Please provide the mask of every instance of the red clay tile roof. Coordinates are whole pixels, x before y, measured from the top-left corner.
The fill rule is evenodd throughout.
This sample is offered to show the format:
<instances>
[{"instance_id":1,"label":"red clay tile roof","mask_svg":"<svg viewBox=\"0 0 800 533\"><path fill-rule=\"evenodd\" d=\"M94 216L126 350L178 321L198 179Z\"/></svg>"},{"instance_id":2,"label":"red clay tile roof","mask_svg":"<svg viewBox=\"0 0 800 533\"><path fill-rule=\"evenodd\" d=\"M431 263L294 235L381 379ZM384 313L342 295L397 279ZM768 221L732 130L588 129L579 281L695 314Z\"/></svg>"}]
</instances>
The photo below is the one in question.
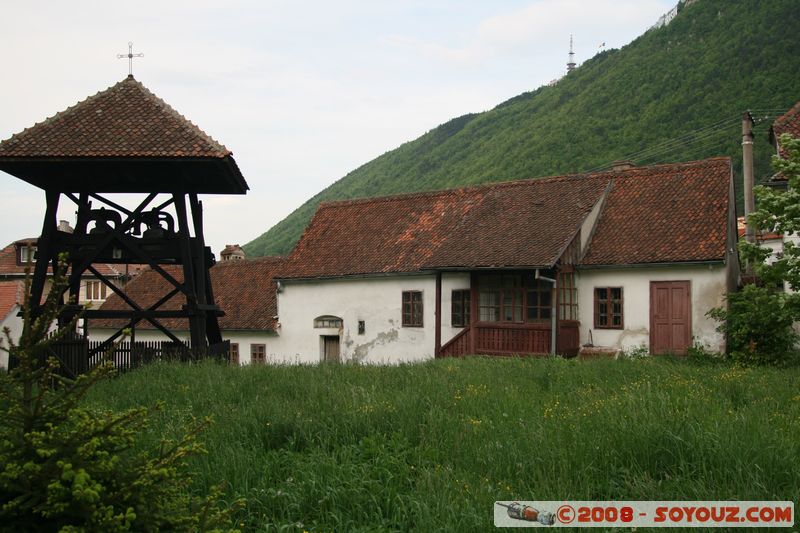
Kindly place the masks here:
<instances>
[{"instance_id":1,"label":"red clay tile roof","mask_svg":"<svg viewBox=\"0 0 800 533\"><path fill-rule=\"evenodd\" d=\"M441 228L447 232L446 239L423 264L423 268L439 268L548 267L555 264L578 230L585 218L600 199L608 183L608 177L603 175L586 175L548 178L498 184L472 190L479 199L464 215L459 225Z\"/></svg>"},{"instance_id":2,"label":"red clay tile roof","mask_svg":"<svg viewBox=\"0 0 800 533\"><path fill-rule=\"evenodd\" d=\"M279 274L279 279L318 278L366 274L416 272L427 269L548 267L554 265L610 182L612 185L584 264L594 265L710 260L723 260L725 250L730 160L717 158L697 162L656 166L589 174L528 180L436 192L327 203L322 204Z\"/></svg>"},{"instance_id":3,"label":"red clay tile roof","mask_svg":"<svg viewBox=\"0 0 800 533\"><path fill-rule=\"evenodd\" d=\"M273 280L273 273L284 261L284 257L263 257L217 263L210 271L212 285L217 305L226 313L218 320L222 330L247 330L274 331L278 325L273 317L277 315L276 284ZM125 286L125 293L143 308L151 305L168 293L173 287L154 270L145 270ZM126 310L131 308L114 293L100 307L104 310ZM97 319L89 322L89 328L104 328L121 327L125 325L121 320ZM188 330L188 321L181 319L161 319L161 323L170 330ZM180 293L160 307L159 310L178 310L186 302ZM183 281L182 266L166 266L166 270L178 281ZM149 322L141 321L136 327L140 329L155 329Z\"/></svg>"},{"instance_id":4,"label":"red clay tile roof","mask_svg":"<svg viewBox=\"0 0 800 533\"><path fill-rule=\"evenodd\" d=\"M4 320L15 308L19 302L19 299L21 291L21 285L19 281L4 281L0 283L0 321Z\"/></svg>"},{"instance_id":5,"label":"red clay tile roof","mask_svg":"<svg viewBox=\"0 0 800 533\"><path fill-rule=\"evenodd\" d=\"M16 241L8 245L0 251L0 276L7 276L20 277L25 275L26 266L18 263L18 247L32 246L36 246L37 238L29 238ZM121 265L101 264L97 263L92 265L100 273L105 276L114 278L123 276L125 273L125 265ZM86 277L95 277L89 271L83 275ZM52 268L48 267L48 274L52 274ZM33 271L34 263L30 265L31 274Z\"/></svg>"},{"instance_id":6,"label":"red clay tile roof","mask_svg":"<svg viewBox=\"0 0 800 533\"><path fill-rule=\"evenodd\" d=\"M702 161L637 168L621 172L614 180L613 185L599 218L588 251L582 260L581 265L615 265L723 260L725 256L729 202L729 185L731 177L730 158L712 158Z\"/></svg>"},{"instance_id":7,"label":"red clay tile roof","mask_svg":"<svg viewBox=\"0 0 800 533\"><path fill-rule=\"evenodd\" d=\"M800 100L796 104L785 113L776 119L773 123L770 130L770 141L774 143L777 138L784 133L792 135L794 137L800 137Z\"/></svg>"},{"instance_id":8,"label":"red clay tile roof","mask_svg":"<svg viewBox=\"0 0 800 533\"><path fill-rule=\"evenodd\" d=\"M280 276L286 278L315 278L377 273L414 272L431 268L536 267L553 265L603 191L608 179L590 177L571 176L505 183L435 192L328 203L321 205L303 236L291 254ZM572 201L564 202L565 195L571 195Z\"/></svg>"},{"instance_id":9,"label":"red clay tile roof","mask_svg":"<svg viewBox=\"0 0 800 533\"><path fill-rule=\"evenodd\" d=\"M796 104L785 113L774 121L769 132L769 139L770 143L777 147L779 155L784 158L788 156L779 144L778 138L785 133L800 138L800 100ZM770 177L769 181L786 184L787 180L786 176L779 172Z\"/></svg>"},{"instance_id":10,"label":"red clay tile roof","mask_svg":"<svg viewBox=\"0 0 800 533\"><path fill-rule=\"evenodd\" d=\"M229 150L213 139L133 78L128 78L23 131L0 143L0 157L157 157L161 158L188 157L204 157L223 158L231 154Z\"/></svg>"}]
</instances>

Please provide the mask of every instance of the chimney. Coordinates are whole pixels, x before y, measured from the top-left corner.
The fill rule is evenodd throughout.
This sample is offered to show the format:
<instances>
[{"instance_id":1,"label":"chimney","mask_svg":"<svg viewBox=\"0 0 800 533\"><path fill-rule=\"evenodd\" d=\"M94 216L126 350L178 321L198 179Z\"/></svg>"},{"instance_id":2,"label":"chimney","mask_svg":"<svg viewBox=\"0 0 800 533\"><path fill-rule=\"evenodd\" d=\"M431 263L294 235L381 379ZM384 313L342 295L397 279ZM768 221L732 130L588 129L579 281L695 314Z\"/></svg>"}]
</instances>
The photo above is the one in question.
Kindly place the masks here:
<instances>
[{"instance_id":1,"label":"chimney","mask_svg":"<svg viewBox=\"0 0 800 533\"><path fill-rule=\"evenodd\" d=\"M237 244L228 244L220 253L221 260L223 261L244 260L246 255L243 249Z\"/></svg>"},{"instance_id":2,"label":"chimney","mask_svg":"<svg viewBox=\"0 0 800 533\"><path fill-rule=\"evenodd\" d=\"M612 162L611 166L613 171L618 171L627 170L635 167L635 165L632 161L628 160L619 160Z\"/></svg>"},{"instance_id":3,"label":"chimney","mask_svg":"<svg viewBox=\"0 0 800 533\"><path fill-rule=\"evenodd\" d=\"M73 233L74 229L70 226L69 222L65 220L60 220L58 226L58 231L68 233Z\"/></svg>"}]
</instances>

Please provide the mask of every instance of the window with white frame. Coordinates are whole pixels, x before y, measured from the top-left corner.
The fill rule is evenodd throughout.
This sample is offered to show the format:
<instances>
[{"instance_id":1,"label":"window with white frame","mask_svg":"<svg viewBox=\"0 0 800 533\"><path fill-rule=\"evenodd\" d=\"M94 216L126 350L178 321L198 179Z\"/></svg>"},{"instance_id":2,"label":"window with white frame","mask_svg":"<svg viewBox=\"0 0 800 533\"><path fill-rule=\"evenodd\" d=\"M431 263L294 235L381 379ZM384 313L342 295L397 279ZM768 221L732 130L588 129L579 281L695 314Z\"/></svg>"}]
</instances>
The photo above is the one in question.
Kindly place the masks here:
<instances>
[{"instance_id":1,"label":"window with white frame","mask_svg":"<svg viewBox=\"0 0 800 533\"><path fill-rule=\"evenodd\" d=\"M107 287L103 282L99 281L86 281L86 299L92 301L105 300L107 296Z\"/></svg>"},{"instance_id":2,"label":"window with white frame","mask_svg":"<svg viewBox=\"0 0 800 533\"><path fill-rule=\"evenodd\" d=\"M37 247L32 245L22 245L19 249L19 264L23 265L24 264L35 262Z\"/></svg>"}]
</instances>

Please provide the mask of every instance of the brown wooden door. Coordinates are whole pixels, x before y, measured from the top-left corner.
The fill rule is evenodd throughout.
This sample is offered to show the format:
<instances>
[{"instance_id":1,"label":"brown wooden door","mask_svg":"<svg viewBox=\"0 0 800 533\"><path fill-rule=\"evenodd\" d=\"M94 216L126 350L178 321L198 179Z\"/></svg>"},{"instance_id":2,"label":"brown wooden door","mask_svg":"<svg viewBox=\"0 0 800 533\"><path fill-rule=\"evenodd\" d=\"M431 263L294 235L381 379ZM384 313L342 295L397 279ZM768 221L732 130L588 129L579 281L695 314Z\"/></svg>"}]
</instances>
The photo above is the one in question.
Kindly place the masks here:
<instances>
[{"instance_id":1,"label":"brown wooden door","mask_svg":"<svg viewBox=\"0 0 800 533\"><path fill-rule=\"evenodd\" d=\"M656 354L671 353L685 355L692 339L691 324L691 298L689 281L662 281L650 283L650 333L651 353Z\"/></svg>"},{"instance_id":2,"label":"brown wooden door","mask_svg":"<svg viewBox=\"0 0 800 533\"><path fill-rule=\"evenodd\" d=\"M340 351L339 336L323 336L323 353L324 361L333 362L340 362Z\"/></svg>"}]
</instances>

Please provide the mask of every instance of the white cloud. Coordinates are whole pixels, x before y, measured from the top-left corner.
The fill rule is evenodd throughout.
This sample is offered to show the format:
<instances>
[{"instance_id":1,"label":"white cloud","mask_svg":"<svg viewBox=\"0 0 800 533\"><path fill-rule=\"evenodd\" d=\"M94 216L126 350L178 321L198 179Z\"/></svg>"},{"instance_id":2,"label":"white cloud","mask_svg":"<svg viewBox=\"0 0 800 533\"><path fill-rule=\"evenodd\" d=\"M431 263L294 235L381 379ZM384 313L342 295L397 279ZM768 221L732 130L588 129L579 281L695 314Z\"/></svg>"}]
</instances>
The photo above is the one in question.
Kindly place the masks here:
<instances>
[{"instance_id":1,"label":"white cloud","mask_svg":"<svg viewBox=\"0 0 800 533\"><path fill-rule=\"evenodd\" d=\"M597 45L604 41L613 46L620 46L626 43L656 21L657 17L665 7L665 2L657 0L594 0L590 2L583 0L538 0L524 7L489 17L481 21L461 44L450 41L433 41L405 35L391 36L391 43L415 49L423 56L432 56L442 60L481 66L508 53L516 54L522 50L530 53L530 47L537 47L540 53L559 53L566 58L569 35L576 34L577 40L583 43L583 55L593 54Z\"/></svg>"},{"instance_id":2,"label":"white cloud","mask_svg":"<svg viewBox=\"0 0 800 533\"><path fill-rule=\"evenodd\" d=\"M670 0L534 0L463 1L459 0L380 2L361 0L294 2L287 0L219 2L215 0L141 1L135 4L81 0L62 2L31 1L5 4L0 22L0 46L4 51L4 78L0 88L0 140L121 80L127 73L127 62L115 55L126 52L129 39L146 55L133 66L137 79L232 151L252 190L246 197L206 197L207 241L216 252L227 243L245 243L272 226L309 197L358 166L456 116L487 109L508 98L549 81L564 69L569 33L574 33L579 60L590 56L601 39L616 47L642 32L670 7ZM0 243L39 232L43 210L42 191L2 174L3 195L0 199ZM72 220L70 205L59 214Z\"/></svg>"}]
</instances>

